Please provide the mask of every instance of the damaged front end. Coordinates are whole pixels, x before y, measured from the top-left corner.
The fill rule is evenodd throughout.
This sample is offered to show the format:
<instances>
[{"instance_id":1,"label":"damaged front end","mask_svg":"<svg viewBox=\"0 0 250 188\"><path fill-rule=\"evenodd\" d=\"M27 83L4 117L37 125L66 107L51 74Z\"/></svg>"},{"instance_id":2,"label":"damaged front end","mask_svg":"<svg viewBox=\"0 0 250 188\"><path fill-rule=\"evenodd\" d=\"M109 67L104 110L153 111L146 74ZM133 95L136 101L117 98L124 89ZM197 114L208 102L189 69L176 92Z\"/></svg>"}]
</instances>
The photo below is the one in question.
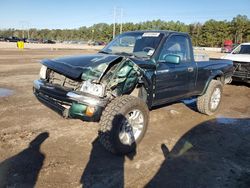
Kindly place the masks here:
<instances>
[{"instance_id":1,"label":"damaged front end","mask_svg":"<svg viewBox=\"0 0 250 188\"><path fill-rule=\"evenodd\" d=\"M87 59L90 61L81 66L79 62L73 60L70 64L60 59L50 60L44 60L42 63L43 65L40 72L40 79L34 81L34 93L39 100L46 105L56 111L64 117L77 118L87 121L99 121L102 111L113 98L126 94L130 94L137 85L144 71L129 58L117 56L99 56L101 55Z\"/></svg>"}]
</instances>

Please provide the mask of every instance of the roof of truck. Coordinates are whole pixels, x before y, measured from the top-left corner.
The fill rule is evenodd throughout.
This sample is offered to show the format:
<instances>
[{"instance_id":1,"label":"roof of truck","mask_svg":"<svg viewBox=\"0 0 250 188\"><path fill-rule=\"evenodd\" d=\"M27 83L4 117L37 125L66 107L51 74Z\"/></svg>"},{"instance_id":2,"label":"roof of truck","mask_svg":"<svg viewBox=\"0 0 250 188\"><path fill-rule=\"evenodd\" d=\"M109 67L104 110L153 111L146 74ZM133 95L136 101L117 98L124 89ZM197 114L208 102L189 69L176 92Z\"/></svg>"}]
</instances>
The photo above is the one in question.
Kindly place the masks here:
<instances>
[{"instance_id":1,"label":"roof of truck","mask_svg":"<svg viewBox=\"0 0 250 188\"><path fill-rule=\"evenodd\" d=\"M147 33L158 33L167 34L168 35L172 33L185 34L185 35L189 33L175 31L169 30L135 30L137 31L133 31L123 32L126 33L134 33L138 32Z\"/></svg>"}]
</instances>

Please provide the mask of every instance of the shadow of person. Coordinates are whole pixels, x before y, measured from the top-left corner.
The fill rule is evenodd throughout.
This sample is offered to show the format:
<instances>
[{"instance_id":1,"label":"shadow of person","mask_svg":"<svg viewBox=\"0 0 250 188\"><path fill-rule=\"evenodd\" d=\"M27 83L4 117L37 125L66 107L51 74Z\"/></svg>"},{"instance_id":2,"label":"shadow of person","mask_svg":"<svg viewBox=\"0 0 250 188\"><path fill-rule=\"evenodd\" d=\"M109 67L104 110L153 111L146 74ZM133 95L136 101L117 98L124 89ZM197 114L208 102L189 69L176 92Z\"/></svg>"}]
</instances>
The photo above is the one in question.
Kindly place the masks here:
<instances>
[{"instance_id":1,"label":"shadow of person","mask_svg":"<svg viewBox=\"0 0 250 188\"><path fill-rule=\"evenodd\" d=\"M105 187L105 188L109 187L122 188L124 187L124 166L125 158L129 158L127 159L132 160L136 154L136 145L137 144L133 143L134 149L135 147L134 151L129 153L125 155L115 155L110 152L109 152L101 145L99 141L99 137L97 137L92 143L92 148L89 160L85 168L81 178L80 182L84 188L95 187L99 188ZM116 116L112 122L113 123L114 123L116 119ZM117 115L117 118L120 118L121 115ZM113 124L112 128L112 129L115 128Z\"/></svg>"},{"instance_id":2,"label":"shadow of person","mask_svg":"<svg viewBox=\"0 0 250 188\"><path fill-rule=\"evenodd\" d=\"M219 118L201 123L186 133L176 144L173 149L169 152L165 145L162 145L162 149L165 159L159 170L151 180L145 187L172 187L170 188L181 187L189 188L198 187L235 187L250 188L250 119L241 119Z\"/></svg>"},{"instance_id":3,"label":"shadow of person","mask_svg":"<svg viewBox=\"0 0 250 188\"><path fill-rule=\"evenodd\" d=\"M0 163L0 187L34 187L36 183L39 172L43 165L43 162L45 158L44 154L40 152L40 147L43 142L49 137L49 133L48 132L44 132L40 134L35 138L35 139L30 142L29 147L16 155Z\"/></svg>"}]
</instances>

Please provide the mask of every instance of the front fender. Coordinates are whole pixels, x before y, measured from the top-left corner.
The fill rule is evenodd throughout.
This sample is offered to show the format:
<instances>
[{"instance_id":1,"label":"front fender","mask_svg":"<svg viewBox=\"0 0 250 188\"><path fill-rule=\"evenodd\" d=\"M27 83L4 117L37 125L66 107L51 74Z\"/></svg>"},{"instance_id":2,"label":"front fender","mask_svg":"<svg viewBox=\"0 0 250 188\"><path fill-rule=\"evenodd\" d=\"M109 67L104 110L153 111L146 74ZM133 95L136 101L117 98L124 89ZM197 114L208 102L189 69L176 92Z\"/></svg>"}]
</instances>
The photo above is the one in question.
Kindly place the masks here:
<instances>
[{"instance_id":1,"label":"front fender","mask_svg":"<svg viewBox=\"0 0 250 188\"><path fill-rule=\"evenodd\" d=\"M154 71L143 71L142 77L139 81L138 84L142 85L142 87L144 87L145 91L144 89L146 96L146 102L149 108L151 108L153 100L153 96L154 90L156 88L152 87L155 85L155 76Z\"/></svg>"}]
</instances>

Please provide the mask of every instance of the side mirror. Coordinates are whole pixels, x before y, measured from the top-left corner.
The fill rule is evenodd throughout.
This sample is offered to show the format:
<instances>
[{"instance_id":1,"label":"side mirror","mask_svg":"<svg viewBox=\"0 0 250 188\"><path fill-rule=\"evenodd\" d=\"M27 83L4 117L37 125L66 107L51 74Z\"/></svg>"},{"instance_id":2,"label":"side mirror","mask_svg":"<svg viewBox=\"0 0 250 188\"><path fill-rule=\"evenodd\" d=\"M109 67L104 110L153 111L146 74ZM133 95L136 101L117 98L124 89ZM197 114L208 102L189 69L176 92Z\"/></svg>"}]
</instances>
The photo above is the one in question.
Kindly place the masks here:
<instances>
[{"instance_id":1,"label":"side mirror","mask_svg":"<svg viewBox=\"0 0 250 188\"><path fill-rule=\"evenodd\" d=\"M175 64L179 64L180 62L180 56L173 54L169 54L164 57L164 62L169 63Z\"/></svg>"}]
</instances>

